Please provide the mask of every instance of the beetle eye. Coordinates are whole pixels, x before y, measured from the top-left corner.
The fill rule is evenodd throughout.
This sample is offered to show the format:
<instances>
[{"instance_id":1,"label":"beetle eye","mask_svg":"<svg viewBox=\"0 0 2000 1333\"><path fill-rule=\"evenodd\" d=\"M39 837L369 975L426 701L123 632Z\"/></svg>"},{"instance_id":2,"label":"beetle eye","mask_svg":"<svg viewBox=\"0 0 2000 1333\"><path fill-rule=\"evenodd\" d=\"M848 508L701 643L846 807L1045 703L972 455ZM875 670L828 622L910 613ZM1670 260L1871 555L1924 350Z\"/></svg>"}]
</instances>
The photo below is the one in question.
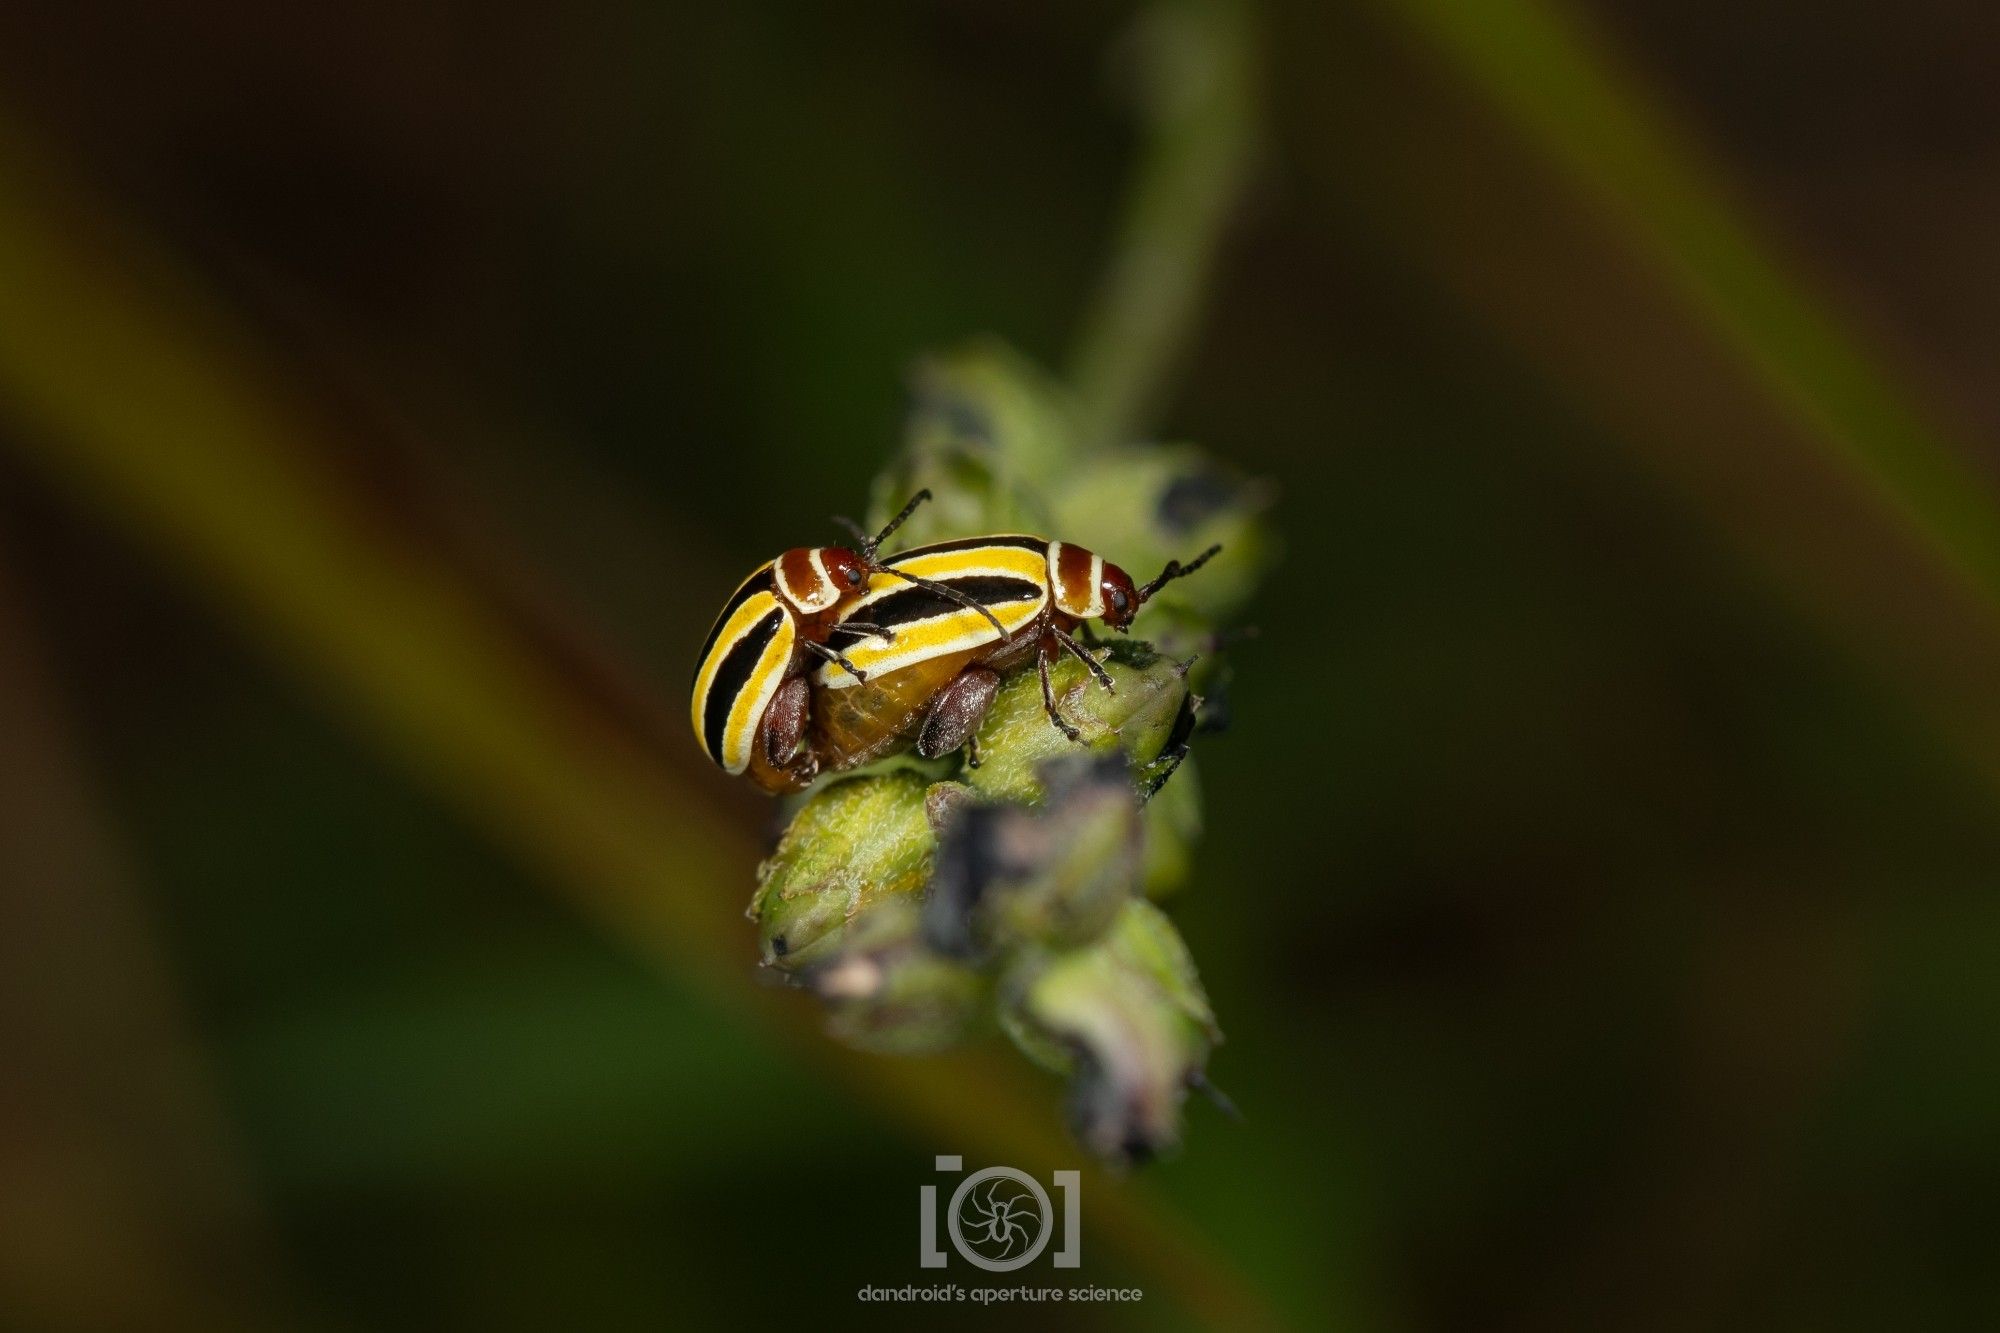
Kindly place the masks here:
<instances>
[{"instance_id":1,"label":"beetle eye","mask_svg":"<svg viewBox=\"0 0 2000 1333\"><path fill-rule=\"evenodd\" d=\"M842 576L850 587L857 587L862 583L863 571L854 567L849 567L842 571Z\"/></svg>"},{"instance_id":2,"label":"beetle eye","mask_svg":"<svg viewBox=\"0 0 2000 1333\"><path fill-rule=\"evenodd\" d=\"M1110 592L1111 605L1115 611L1121 614L1127 610L1128 604L1128 599L1121 589L1113 588Z\"/></svg>"}]
</instances>

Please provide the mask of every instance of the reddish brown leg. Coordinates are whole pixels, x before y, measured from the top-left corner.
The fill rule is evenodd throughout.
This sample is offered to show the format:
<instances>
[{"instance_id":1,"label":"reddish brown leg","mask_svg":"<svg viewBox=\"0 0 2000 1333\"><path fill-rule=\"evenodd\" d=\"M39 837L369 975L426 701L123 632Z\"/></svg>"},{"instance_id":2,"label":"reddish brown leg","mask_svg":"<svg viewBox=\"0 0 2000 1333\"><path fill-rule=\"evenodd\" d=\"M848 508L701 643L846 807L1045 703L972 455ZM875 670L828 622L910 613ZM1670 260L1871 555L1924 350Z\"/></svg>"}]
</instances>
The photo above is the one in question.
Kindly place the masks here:
<instances>
[{"instance_id":1,"label":"reddish brown leg","mask_svg":"<svg viewBox=\"0 0 2000 1333\"><path fill-rule=\"evenodd\" d=\"M1112 679L1095 657L1073 637L1059 627L1051 626L1050 631L1060 646L1077 657L1097 681L1108 693L1115 694L1115 686Z\"/></svg>"},{"instance_id":2,"label":"reddish brown leg","mask_svg":"<svg viewBox=\"0 0 2000 1333\"><path fill-rule=\"evenodd\" d=\"M773 767L785 768L796 756L801 746L808 723L810 700L810 687L806 676L795 676L785 682L773 698L760 725L766 758Z\"/></svg>"},{"instance_id":3,"label":"reddish brown leg","mask_svg":"<svg viewBox=\"0 0 2000 1333\"><path fill-rule=\"evenodd\" d=\"M997 671L981 666L972 666L965 669L939 692L921 728L915 749L922 758L935 758L973 742L974 734L987 712L1002 680Z\"/></svg>"},{"instance_id":4,"label":"reddish brown leg","mask_svg":"<svg viewBox=\"0 0 2000 1333\"><path fill-rule=\"evenodd\" d=\"M868 678L865 672L857 667L837 650L810 640L802 639L799 646L815 655L839 665L859 682L865 682Z\"/></svg>"},{"instance_id":5,"label":"reddish brown leg","mask_svg":"<svg viewBox=\"0 0 2000 1333\"><path fill-rule=\"evenodd\" d=\"M1053 637L1044 637L1038 651L1037 666L1045 709L1052 723L1073 743L1081 740L1080 732L1062 714L1056 703L1050 671L1060 649Z\"/></svg>"}]
</instances>

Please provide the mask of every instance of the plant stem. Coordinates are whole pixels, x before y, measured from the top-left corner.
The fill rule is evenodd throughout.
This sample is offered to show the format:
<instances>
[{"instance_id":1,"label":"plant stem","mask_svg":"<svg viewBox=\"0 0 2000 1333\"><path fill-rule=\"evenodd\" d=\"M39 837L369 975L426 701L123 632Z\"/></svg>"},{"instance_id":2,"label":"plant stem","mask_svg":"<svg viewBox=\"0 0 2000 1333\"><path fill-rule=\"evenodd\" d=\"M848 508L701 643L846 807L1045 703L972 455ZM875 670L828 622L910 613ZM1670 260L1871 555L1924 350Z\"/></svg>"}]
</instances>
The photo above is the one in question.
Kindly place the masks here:
<instances>
[{"instance_id":1,"label":"plant stem","mask_svg":"<svg viewBox=\"0 0 2000 1333\"><path fill-rule=\"evenodd\" d=\"M1144 15L1136 40L1147 141L1105 273L1079 330L1069 369L1077 403L1079 436L1087 449L1127 441L1146 429L1191 334L1222 232L1247 179L1258 113L1254 35L1246 7L1237 0L1165 0Z\"/></svg>"},{"instance_id":2,"label":"plant stem","mask_svg":"<svg viewBox=\"0 0 2000 1333\"><path fill-rule=\"evenodd\" d=\"M1381 0L1385 7L1434 44L1515 123L1522 134L1589 192L1607 204L1677 283L1690 306L1748 366L1771 397L1805 427L1811 439L1854 471L1991 609L2000 607L2000 511L1990 477L1980 473L1874 354L1786 263L1740 208L1712 165L1586 27L1546 0L1494 0L1473 6L1450 0Z\"/></svg>"}]
</instances>

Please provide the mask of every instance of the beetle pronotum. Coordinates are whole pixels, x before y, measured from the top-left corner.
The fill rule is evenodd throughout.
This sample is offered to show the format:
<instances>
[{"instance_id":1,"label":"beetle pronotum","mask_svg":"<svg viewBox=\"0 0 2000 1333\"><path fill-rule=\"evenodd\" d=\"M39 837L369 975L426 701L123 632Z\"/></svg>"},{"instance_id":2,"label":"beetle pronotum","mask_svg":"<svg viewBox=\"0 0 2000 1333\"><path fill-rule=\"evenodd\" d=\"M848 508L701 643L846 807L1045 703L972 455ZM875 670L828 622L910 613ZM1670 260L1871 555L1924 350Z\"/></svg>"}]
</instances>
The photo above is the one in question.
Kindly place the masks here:
<instances>
[{"instance_id":1,"label":"beetle pronotum","mask_svg":"<svg viewBox=\"0 0 2000 1333\"><path fill-rule=\"evenodd\" d=\"M878 559L878 548L931 493L923 489L873 538L859 533L855 547L795 548L754 571L730 596L703 645L693 679L690 710L693 729L705 752L729 774L742 774L757 757L760 785L773 786L769 773L798 761L808 722L810 692L802 671L810 658L821 658L864 680L870 669L825 642L838 622L856 639L871 635L885 645L894 642L894 628L851 616L852 605L882 582L892 587L909 586L986 623L999 638L1007 635L999 620L969 595L933 582L919 570L900 570Z\"/></svg>"}]
</instances>

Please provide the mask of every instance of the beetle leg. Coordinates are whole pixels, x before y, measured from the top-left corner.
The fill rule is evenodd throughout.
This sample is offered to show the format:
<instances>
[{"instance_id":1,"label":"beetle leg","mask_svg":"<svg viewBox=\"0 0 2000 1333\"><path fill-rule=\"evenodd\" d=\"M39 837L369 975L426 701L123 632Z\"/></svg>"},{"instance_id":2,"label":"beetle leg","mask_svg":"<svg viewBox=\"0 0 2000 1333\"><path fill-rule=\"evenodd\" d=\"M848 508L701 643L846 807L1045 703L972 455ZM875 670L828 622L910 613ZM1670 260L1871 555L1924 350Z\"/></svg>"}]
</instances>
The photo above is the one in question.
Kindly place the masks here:
<instances>
[{"instance_id":1,"label":"beetle leg","mask_svg":"<svg viewBox=\"0 0 2000 1333\"><path fill-rule=\"evenodd\" d=\"M1051 721L1071 742L1081 742L1080 731L1063 716L1056 702L1050 672L1056 651L1051 640L1045 642L1038 654L1037 666L1045 710Z\"/></svg>"},{"instance_id":2,"label":"beetle leg","mask_svg":"<svg viewBox=\"0 0 2000 1333\"><path fill-rule=\"evenodd\" d=\"M788 765L798 753L805 734L809 714L810 698L809 681L803 676L794 676L782 685L766 710L761 726L766 758L773 767L782 768Z\"/></svg>"},{"instance_id":3,"label":"beetle leg","mask_svg":"<svg viewBox=\"0 0 2000 1333\"><path fill-rule=\"evenodd\" d=\"M867 675L838 651L827 646L802 639L800 642L805 649L827 660L837 663L858 681L863 682L867 681Z\"/></svg>"},{"instance_id":4,"label":"beetle leg","mask_svg":"<svg viewBox=\"0 0 2000 1333\"><path fill-rule=\"evenodd\" d=\"M920 758L935 758L971 743L997 692L1001 678L998 672L982 665L966 668L938 693L920 729L915 748Z\"/></svg>"},{"instance_id":5,"label":"beetle leg","mask_svg":"<svg viewBox=\"0 0 2000 1333\"><path fill-rule=\"evenodd\" d=\"M1108 693L1115 694L1115 686L1112 679L1099 662L1072 636L1060 628L1051 625L1050 632L1061 646L1081 660L1095 679Z\"/></svg>"},{"instance_id":6,"label":"beetle leg","mask_svg":"<svg viewBox=\"0 0 2000 1333\"><path fill-rule=\"evenodd\" d=\"M839 628L861 632L863 634L881 638L886 643L893 643L896 636L894 631L886 627L873 623L852 621L840 622Z\"/></svg>"}]
</instances>

